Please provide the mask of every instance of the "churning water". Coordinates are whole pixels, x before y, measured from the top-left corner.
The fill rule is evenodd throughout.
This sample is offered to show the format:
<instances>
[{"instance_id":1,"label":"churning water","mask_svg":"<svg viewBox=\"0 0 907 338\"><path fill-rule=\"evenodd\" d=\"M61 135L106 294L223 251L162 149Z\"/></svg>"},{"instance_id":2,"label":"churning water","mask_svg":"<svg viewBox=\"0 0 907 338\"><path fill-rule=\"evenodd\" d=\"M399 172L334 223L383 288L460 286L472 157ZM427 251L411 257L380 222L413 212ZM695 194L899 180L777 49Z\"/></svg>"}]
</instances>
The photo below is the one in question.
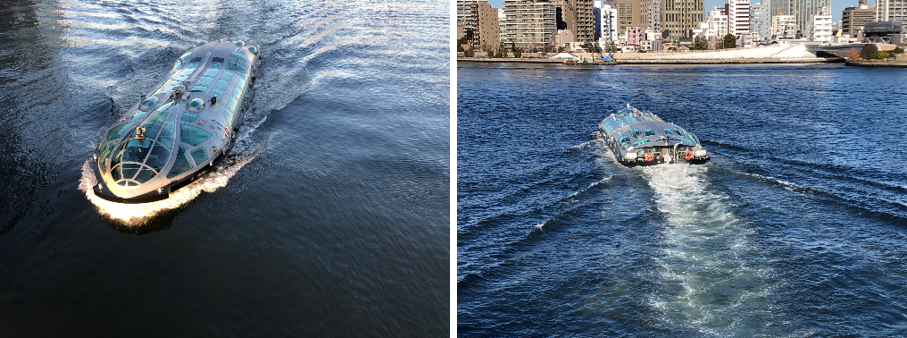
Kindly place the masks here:
<instances>
[{"instance_id":1,"label":"churning water","mask_svg":"<svg viewBox=\"0 0 907 338\"><path fill-rule=\"evenodd\" d=\"M906 95L903 71L852 68L839 65L657 66L580 67L557 65L462 64L458 64L457 193L457 325L460 336L715 336L902 336L907 334L907 245L907 171L902 164L907 148L898 146L907 120L907 110L895 100ZM670 165L630 168L619 165L600 139L590 138L599 122L628 103L696 132L713 159L706 165Z\"/></svg>"}]
</instances>

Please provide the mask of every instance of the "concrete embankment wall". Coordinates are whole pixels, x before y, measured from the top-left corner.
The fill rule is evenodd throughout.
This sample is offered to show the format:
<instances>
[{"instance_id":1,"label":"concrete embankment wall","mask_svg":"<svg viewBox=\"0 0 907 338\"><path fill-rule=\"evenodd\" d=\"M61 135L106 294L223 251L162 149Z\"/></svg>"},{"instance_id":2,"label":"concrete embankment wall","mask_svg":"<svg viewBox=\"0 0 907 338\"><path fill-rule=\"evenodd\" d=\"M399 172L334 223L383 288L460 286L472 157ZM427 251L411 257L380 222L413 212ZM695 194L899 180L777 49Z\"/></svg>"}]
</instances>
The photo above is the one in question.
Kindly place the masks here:
<instances>
[{"instance_id":1,"label":"concrete embankment wall","mask_svg":"<svg viewBox=\"0 0 907 338\"><path fill-rule=\"evenodd\" d=\"M790 45L788 46L775 46L756 48L744 48L728 50L684 53L659 53L631 54L617 55L616 59L636 59L640 60L663 59L693 59L697 60L714 59L718 60L723 59L765 59L774 58L781 59L804 58L816 58L816 55L807 51L806 47L802 45Z\"/></svg>"},{"instance_id":2,"label":"concrete embankment wall","mask_svg":"<svg viewBox=\"0 0 907 338\"><path fill-rule=\"evenodd\" d=\"M470 62L506 62L529 63L563 63L563 61L559 59L553 59L541 58L537 59L533 58L478 58L474 57L472 58L468 58L458 57L457 60L459 62L463 61Z\"/></svg>"},{"instance_id":3,"label":"concrete embankment wall","mask_svg":"<svg viewBox=\"0 0 907 338\"><path fill-rule=\"evenodd\" d=\"M848 66L869 67L880 67L903 68L907 68L907 61L895 61L891 62L881 61L874 61L852 60L847 60L844 64Z\"/></svg>"},{"instance_id":4,"label":"concrete embankment wall","mask_svg":"<svg viewBox=\"0 0 907 338\"><path fill-rule=\"evenodd\" d=\"M664 58L660 59L624 59L617 61L621 64L756 64L779 63L809 63L832 62L843 62L844 58L817 58L789 58L785 59L779 58L749 58L727 59L668 59Z\"/></svg>"}]
</instances>

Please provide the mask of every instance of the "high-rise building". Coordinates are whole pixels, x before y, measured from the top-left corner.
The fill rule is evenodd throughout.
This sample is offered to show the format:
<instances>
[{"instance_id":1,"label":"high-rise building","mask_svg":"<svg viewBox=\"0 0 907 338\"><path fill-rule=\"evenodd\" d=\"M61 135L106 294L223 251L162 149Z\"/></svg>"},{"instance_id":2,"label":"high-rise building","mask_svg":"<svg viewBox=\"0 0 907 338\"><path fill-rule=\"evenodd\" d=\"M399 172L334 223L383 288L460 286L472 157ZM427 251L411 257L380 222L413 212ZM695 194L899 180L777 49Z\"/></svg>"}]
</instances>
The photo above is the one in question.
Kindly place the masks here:
<instances>
[{"instance_id":1,"label":"high-rise building","mask_svg":"<svg viewBox=\"0 0 907 338\"><path fill-rule=\"evenodd\" d=\"M750 8L750 32L758 33L761 38L767 39L771 38L771 25L770 4L766 1L758 3L752 4Z\"/></svg>"},{"instance_id":2,"label":"high-rise building","mask_svg":"<svg viewBox=\"0 0 907 338\"><path fill-rule=\"evenodd\" d=\"M500 47L499 26L498 19L498 12L496 8L491 7L487 1L476 1L471 3L470 18L470 25L472 28L473 45L473 50L485 51L492 50L498 50Z\"/></svg>"},{"instance_id":3,"label":"high-rise building","mask_svg":"<svg viewBox=\"0 0 907 338\"><path fill-rule=\"evenodd\" d=\"M593 0L554 0L558 15L558 30L568 30L575 36L575 40L579 42L589 42L594 40L595 21L593 7Z\"/></svg>"},{"instance_id":4,"label":"high-rise building","mask_svg":"<svg viewBox=\"0 0 907 338\"><path fill-rule=\"evenodd\" d=\"M646 16L646 8L644 5L644 0L614 0L614 7L617 11L618 15L618 20L617 31L620 33L625 33L627 27L632 27L645 26Z\"/></svg>"},{"instance_id":5,"label":"high-rise building","mask_svg":"<svg viewBox=\"0 0 907 338\"><path fill-rule=\"evenodd\" d=\"M842 30L842 35L849 37L856 37L863 29L865 23L874 21L875 15L875 4L867 4L865 0L860 0L859 6L853 7L848 7L844 9L841 22Z\"/></svg>"},{"instance_id":6,"label":"high-rise building","mask_svg":"<svg viewBox=\"0 0 907 338\"><path fill-rule=\"evenodd\" d=\"M812 17L808 25L807 38L812 41L819 41L824 42L831 41L832 37L832 19L830 7L822 7L817 10L817 14Z\"/></svg>"},{"instance_id":7,"label":"high-rise building","mask_svg":"<svg viewBox=\"0 0 907 338\"><path fill-rule=\"evenodd\" d=\"M575 11L577 19L577 26L576 37L579 42L590 42L594 41L595 19L593 8L593 0L572 0L576 9Z\"/></svg>"},{"instance_id":8,"label":"high-rise building","mask_svg":"<svg viewBox=\"0 0 907 338\"><path fill-rule=\"evenodd\" d=\"M661 21L661 1L657 0L649 0L647 4L646 19L646 28L647 28L655 32L660 33L663 31Z\"/></svg>"},{"instance_id":9,"label":"high-rise building","mask_svg":"<svg viewBox=\"0 0 907 338\"><path fill-rule=\"evenodd\" d=\"M608 3L602 3L600 10L601 16L599 21L600 23L601 39L607 41L614 41L618 40L618 17L617 10Z\"/></svg>"},{"instance_id":10,"label":"high-rise building","mask_svg":"<svg viewBox=\"0 0 907 338\"><path fill-rule=\"evenodd\" d=\"M662 0L662 28L670 31L670 37L675 38L692 38L692 31L699 28L699 23L704 21L704 4L703 0Z\"/></svg>"},{"instance_id":11,"label":"high-rise building","mask_svg":"<svg viewBox=\"0 0 907 338\"><path fill-rule=\"evenodd\" d=\"M728 33L739 37L750 32L749 19L749 0L726 0L726 7L728 18Z\"/></svg>"},{"instance_id":12,"label":"high-rise building","mask_svg":"<svg viewBox=\"0 0 907 338\"><path fill-rule=\"evenodd\" d=\"M559 47L564 42L576 42L577 23L575 9L573 5L566 0L554 0L556 12L556 16L557 38Z\"/></svg>"},{"instance_id":13,"label":"high-rise building","mask_svg":"<svg viewBox=\"0 0 907 338\"><path fill-rule=\"evenodd\" d=\"M545 0L504 0L504 9L506 20L503 26L503 32L501 40L507 48L512 42L515 47L521 48L526 51L552 49L554 45L554 38L557 32L555 16L556 12L555 3Z\"/></svg>"},{"instance_id":14,"label":"high-rise building","mask_svg":"<svg viewBox=\"0 0 907 338\"><path fill-rule=\"evenodd\" d=\"M791 36L791 30L790 26L796 27L796 29L800 29L797 25L795 16L791 15L782 15L782 10L777 10L775 14L772 18L771 33L772 38L794 38L796 34L796 31L792 32L794 36Z\"/></svg>"},{"instance_id":15,"label":"high-rise building","mask_svg":"<svg viewBox=\"0 0 907 338\"><path fill-rule=\"evenodd\" d=\"M782 15L794 15L795 23L802 34L807 31L807 25L812 16L816 14L818 8L830 6L830 0L780 0L776 1L772 1L771 4L773 16L777 15L777 10L781 9ZM907 1L907 0L898 0L901 1Z\"/></svg>"},{"instance_id":16,"label":"high-rise building","mask_svg":"<svg viewBox=\"0 0 907 338\"><path fill-rule=\"evenodd\" d=\"M503 28L505 24L506 19L506 15L503 8L499 8L497 9L498 13L499 31L499 39L503 34Z\"/></svg>"},{"instance_id":17,"label":"high-rise building","mask_svg":"<svg viewBox=\"0 0 907 338\"><path fill-rule=\"evenodd\" d=\"M594 35L594 40L596 41L600 39L601 33L600 29L601 25L600 18L601 20L601 5L602 5L600 0L596 0L593 2L594 28L593 27Z\"/></svg>"},{"instance_id":18,"label":"high-rise building","mask_svg":"<svg viewBox=\"0 0 907 338\"><path fill-rule=\"evenodd\" d=\"M729 20L728 15L724 14L726 13L725 8L720 8L716 7L709 12L707 20L708 24L708 31L713 32L717 38L721 39L722 38L729 33ZM707 34L709 38L711 34Z\"/></svg>"},{"instance_id":19,"label":"high-rise building","mask_svg":"<svg viewBox=\"0 0 907 338\"><path fill-rule=\"evenodd\" d=\"M877 0L875 8L876 12L874 21L907 21L907 0Z\"/></svg>"},{"instance_id":20,"label":"high-rise building","mask_svg":"<svg viewBox=\"0 0 907 338\"><path fill-rule=\"evenodd\" d=\"M470 11L472 6L470 4L478 0L457 0L457 23L463 25L467 30L471 30L472 28L469 22L471 15Z\"/></svg>"}]
</instances>

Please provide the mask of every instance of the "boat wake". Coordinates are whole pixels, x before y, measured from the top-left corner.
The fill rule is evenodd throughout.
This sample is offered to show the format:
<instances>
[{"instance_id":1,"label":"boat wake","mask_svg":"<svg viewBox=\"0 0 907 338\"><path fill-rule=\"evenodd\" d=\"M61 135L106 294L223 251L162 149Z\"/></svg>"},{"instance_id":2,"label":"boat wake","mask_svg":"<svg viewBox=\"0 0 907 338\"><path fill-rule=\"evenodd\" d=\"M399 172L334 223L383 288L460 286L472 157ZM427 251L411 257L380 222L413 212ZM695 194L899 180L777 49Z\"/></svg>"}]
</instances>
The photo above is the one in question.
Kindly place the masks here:
<instances>
[{"instance_id":1,"label":"boat wake","mask_svg":"<svg viewBox=\"0 0 907 338\"><path fill-rule=\"evenodd\" d=\"M658 286L650 299L650 305L669 329L693 330L702 334L725 336L757 334L761 326L766 325L769 306L765 306L771 293L766 281L772 272L759 262L758 250L746 240L751 231L730 209L728 196L711 190L707 181L708 166L678 165L659 165L640 169L655 193L656 208L664 218L664 226L659 253L654 260L658 270L656 278Z\"/></svg>"}]
</instances>

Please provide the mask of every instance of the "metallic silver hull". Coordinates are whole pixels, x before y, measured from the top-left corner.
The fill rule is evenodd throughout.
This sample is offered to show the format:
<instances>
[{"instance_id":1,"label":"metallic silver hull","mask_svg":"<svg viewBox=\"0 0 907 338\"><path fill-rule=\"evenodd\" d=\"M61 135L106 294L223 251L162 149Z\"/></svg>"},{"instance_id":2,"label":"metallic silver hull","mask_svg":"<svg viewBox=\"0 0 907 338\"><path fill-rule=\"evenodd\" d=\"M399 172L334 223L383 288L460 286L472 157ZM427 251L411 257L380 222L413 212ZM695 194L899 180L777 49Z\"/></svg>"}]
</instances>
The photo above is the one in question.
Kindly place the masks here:
<instances>
[{"instance_id":1,"label":"metallic silver hull","mask_svg":"<svg viewBox=\"0 0 907 338\"><path fill-rule=\"evenodd\" d=\"M200 42L176 61L166 79L124 115L107 126L102 134L93 157L95 161L94 170L98 183L93 189L97 196L111 201L123 203L145 203L169 198L169 193L197 179L225 157L235 143L235 133L239 127L261 59L261 52L258 46L223 39L213 42Z\"/></svg>"},{"instance_id":2,"label":"metallic silver hull","mask_svg":"<svg viewBox=\"0 0 907 338\"><path fill-rule=\"evenodd\" d=\"M711 159L695 135L672 123L665 122L655 114L639 111L629 105L625 108L603 120L598 127L598 133L605 141L617 160L622 164L629 166L642 165L650 165L666 163L680 163L703 164Z\"/></svg>"}]
</instances>

